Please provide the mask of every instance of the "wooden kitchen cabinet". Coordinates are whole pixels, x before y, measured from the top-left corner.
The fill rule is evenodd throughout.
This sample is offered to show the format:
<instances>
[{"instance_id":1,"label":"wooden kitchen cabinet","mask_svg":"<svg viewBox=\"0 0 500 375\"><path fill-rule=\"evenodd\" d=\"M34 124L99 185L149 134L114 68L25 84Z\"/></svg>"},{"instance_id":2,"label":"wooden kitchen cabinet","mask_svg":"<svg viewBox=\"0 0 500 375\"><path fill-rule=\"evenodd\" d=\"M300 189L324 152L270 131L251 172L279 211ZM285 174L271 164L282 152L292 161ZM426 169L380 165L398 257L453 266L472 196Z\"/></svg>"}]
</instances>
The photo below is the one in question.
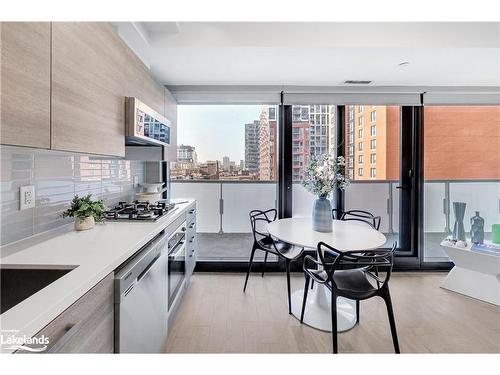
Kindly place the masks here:
<instances>
[{"instance_id":1,"label":"wooden kitchen cabinet","mask_svg":"<svg viewBox=\"0 0 500 375\"><path fill-rule=\"evenodd\" d=\"M150 74L148 69L138 57L124 44L123 54L125 63L123 71L125 88L124 95L130 97L135 97L162 115L165 115L165 100L164 87L154 80Z\"/></svg>"},{"instance_id":2,"label":"wooden kitchen cabinet","mask_svg":"<svg viewBox=\"0 0 500 375\"><path fill-rule=\"evenodd\" d=\"M113 272L102 280L38 333L36 337L43 335L49 338L50 341L46 352L61 353L114 353L114 305Z\"/></svg>"},{"instance_id":3,"label":"wooden kitchen cabinet","mask_svg":"<svg viewBox=\"0 0 500 375\"><path fill-rule=\"evenodd\" d=\"M50 30L51 26L49 22L0 22L1 44L1 83L0 108L1 129L0 138L2 144L43 148L50 148Z\"/></svg>"},{"instance_id":4,"label":"wooden kitchen cabinet","mask_svg":"<svg viewBox=\"0 0 500 375\"><path fill-rule=\"evenodd\" d=\"M176 101L164 86L155 81L148 69L112 28L111 24L91 22L17 23L1 22L1 143L5 144L102 155L125 156L125 97L129 96L137 98L171 120L171 146L166 149L166 157L176 159Z\"/></svg>"},{"instance_id":5,"label":"wooden kitchen cabinet","mask_svg":"<svg viewBox=\"0 0 500 375\"><path fill-rule=\"evenodd\" d=\"M125 156L125 107L124 82L126 78L123 73L125 64L123 51L124 45L109 23L75 22L64 23L54 22L52 29L52 149L117 156Z\"/></svg>"}]
</instances>

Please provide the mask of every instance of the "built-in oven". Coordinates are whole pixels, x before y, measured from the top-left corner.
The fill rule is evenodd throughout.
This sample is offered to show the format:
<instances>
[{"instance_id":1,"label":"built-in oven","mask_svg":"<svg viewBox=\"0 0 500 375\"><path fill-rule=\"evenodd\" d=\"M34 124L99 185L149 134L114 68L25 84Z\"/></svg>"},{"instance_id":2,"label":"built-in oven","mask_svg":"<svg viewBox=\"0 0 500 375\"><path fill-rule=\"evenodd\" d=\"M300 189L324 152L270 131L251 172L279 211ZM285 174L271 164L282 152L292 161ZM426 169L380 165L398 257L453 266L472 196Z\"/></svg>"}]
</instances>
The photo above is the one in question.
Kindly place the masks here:
<instances>
[{"instance_id":1,"label":"built-in oven","mask_svg":"<svg viewBox=\"0 0 500 375\"><path fill-rule=\"evenodd\" d=\"M180 292L186 275L186 221L168 238L168 304L169 310Z\"/></svg>"}]
</instances>

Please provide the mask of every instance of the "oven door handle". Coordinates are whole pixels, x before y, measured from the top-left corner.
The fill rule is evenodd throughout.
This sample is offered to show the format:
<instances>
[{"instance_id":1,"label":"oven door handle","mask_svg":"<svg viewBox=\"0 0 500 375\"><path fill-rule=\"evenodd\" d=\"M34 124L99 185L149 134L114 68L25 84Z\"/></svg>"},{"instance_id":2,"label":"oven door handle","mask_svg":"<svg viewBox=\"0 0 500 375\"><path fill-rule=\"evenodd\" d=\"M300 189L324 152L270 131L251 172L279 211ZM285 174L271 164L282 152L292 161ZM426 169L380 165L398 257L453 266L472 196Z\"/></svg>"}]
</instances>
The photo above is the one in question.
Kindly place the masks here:
<instances>
[{"instance_id":1,"label":"oven door handle","mask_svg":"<svg viewBox=\"0 0 500 375\"><path fill-rule=\"evenodd\" d=\"M179 254L179 253L183 251L185 247L185 241L183 240L176 245L169 254L169 259L175 259ZM174 251L178 248L180 250ZM175 253L173 252L175 251Z\"/></svg>"}]
</instances>

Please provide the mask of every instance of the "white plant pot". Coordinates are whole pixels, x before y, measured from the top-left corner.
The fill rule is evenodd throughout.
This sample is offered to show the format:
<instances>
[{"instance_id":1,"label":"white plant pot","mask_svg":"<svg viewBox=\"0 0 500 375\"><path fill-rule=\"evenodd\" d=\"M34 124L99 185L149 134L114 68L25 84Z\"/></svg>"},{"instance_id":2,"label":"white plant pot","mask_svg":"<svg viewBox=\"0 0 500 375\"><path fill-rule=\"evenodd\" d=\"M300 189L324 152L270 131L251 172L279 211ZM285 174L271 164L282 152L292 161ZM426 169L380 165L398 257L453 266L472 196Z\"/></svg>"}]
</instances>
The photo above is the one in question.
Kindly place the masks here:
<instances>
[{"instance_id":1,"label":"white plant pot","mask_svg":"<svg viewBox=\"0 0 500 375\"><path fill-rule=\"evenodd\" d=\"M91 217L86 217L85 219L81 219L77 217L75 220L75 230L80 231L86 230L94 228L95 224L95 221L93 216L89 216Z\"/></svg>"}]
</instances>

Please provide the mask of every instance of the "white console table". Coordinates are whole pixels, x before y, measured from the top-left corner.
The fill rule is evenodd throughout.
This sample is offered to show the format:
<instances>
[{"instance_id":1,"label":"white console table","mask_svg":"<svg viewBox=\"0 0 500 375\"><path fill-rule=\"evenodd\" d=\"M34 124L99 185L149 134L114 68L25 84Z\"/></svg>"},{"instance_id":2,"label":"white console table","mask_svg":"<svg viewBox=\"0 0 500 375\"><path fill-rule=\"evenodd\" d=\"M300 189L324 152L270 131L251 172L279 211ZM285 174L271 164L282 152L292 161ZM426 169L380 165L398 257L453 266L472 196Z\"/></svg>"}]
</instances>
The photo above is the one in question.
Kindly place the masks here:
<instances>
[{"instance_id":1,"label":"white console table","mask_svg":"<svg viewBox=\"0 0 500 375\"><path fill-rule=\"evenodd\" d=\"M446 278L442 285L443 288L468 296L500 306L500 254L493 254L471 250L471 244L468 240L466 248L461 248L444 241L440 245L455 265Z\"/></svg>"}]
</instances>

